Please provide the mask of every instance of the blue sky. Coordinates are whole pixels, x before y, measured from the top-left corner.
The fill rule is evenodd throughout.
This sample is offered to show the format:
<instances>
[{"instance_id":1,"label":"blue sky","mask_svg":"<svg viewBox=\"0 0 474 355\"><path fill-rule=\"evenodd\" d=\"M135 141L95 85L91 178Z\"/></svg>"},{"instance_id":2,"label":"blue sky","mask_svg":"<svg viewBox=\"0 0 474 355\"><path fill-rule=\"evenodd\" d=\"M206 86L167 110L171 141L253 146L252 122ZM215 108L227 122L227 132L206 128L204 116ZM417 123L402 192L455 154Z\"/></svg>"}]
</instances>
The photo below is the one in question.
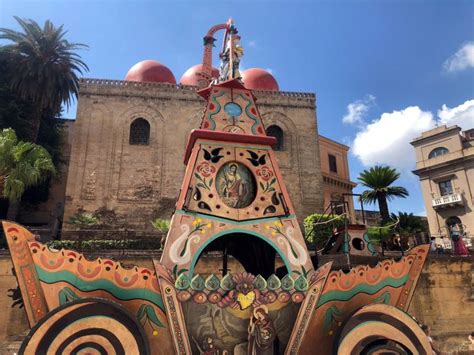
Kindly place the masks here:
<instances>
[{"instance_id":1,"label":"blue sky","mask_svg":"<svg viewBox=\"0 0 474 355\"><path fill-rule=\"evenodd\" d=\"M167 65L178 79L187 68L200 62L202 54L202 37L212 25L224 22L231 16L239 29L246 52L242 64L245 68L258 67L271 69L282 90L315 92L317 96L317 114L320 134L351 146L350 163L351 176L354 182L361 170L376 163L387 164L397 167L403 174L399 183L408 188L411 197L391 202L391 210L423 213L424 207L417 178L409 172L415 165L413 148L407 143L422 131L433 127L435 123L460 124L466 129L474 127L474 1L442 1L249 1L123 1L117 0L47 1L0 0L0 27L17 28L13 15L33 19L41 23L48 18L57 25L64 24L69 33L68 40L89 44L90 50L80 53L90 68L87 77L114 79L122 79L133 64L144 59L155 59ZM71 118L75 117L75 106L66 115Z\"/></svg>"}]
</instances>

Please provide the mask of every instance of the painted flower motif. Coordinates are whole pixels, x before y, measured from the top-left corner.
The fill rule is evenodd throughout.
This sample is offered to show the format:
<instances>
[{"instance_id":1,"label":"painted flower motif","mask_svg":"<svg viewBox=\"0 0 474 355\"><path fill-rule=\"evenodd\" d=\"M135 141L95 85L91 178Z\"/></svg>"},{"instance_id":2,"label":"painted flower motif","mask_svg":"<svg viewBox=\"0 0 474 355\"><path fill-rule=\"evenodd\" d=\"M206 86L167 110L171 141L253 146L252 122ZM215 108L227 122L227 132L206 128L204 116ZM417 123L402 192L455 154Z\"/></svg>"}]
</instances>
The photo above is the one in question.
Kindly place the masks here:
<instances>
[{"instance_id":1,"label":"painted flower motif","mask_svg":"<svg viewBox=\"0 0 474 355\"><path fill-rule=\"evenodd\" d=\"M262 180L267 181L271 179L274 175L271 169L267 166L263 166L262 168L256 170L257 177L258 176L262 178Z\"/></svg>"},{"instance_id":2,"label":"painted flower motif","mask_svg":"<svg viewBox=\"0 0 474 355\"><path fill-rule=\"evenodd\" d=\"M199 166L198 164L197 171L198 173L205 177L208 177L212 175L216 172L216 168L208 163L209 162L202 162Z\"/></svg>"},{"instance_id":3,"label":"painted flower motif","mask_svg":"<svg viewBox=\"0 0 474 355\"><path fill-rule=\"evenodd\" d=\"M246 294L251 291L255 289L253 283L255 279L255 276L249 273L245 272L240 272L235 274L234 274L232 278L235 284L235 289L239 292Z\"/></svg>"},{"instance_id":4,"label":"painted flower motif","mask_svg":"<svg viewBox=\"0 0 474 355\"><path fill-rule=\"evenodd\" d=\"M182 257L186 251L187 246L189 241L189 238L195 233L205 234L206 229L210 229L212 227L212 223L204 221L200 218L196 218L192 223L193 227L188 234L184 244L179 255ZM196 243L199 241L196 239L194 239L194 242Z\"/></svg>"}]
</instances>

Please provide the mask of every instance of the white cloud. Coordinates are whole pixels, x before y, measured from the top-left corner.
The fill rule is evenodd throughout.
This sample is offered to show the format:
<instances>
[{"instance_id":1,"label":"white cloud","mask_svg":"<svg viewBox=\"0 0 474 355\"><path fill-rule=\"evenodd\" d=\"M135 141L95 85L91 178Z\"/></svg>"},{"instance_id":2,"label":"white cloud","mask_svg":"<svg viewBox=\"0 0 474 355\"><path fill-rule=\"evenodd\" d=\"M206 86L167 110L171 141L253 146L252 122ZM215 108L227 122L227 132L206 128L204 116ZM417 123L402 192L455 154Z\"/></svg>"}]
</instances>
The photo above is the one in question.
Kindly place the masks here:
<instances>
[{"instance_id":1,"label":"white cloud","mask_svg":"<svg viewBox=\"0 0 474 355\"><path fill-rule=\"evenodd\" d=\"M438 115L440 119L440 124L451 126L452 125L456 125L460 126L464 130L474 128L474 98L473 100L469 100L458 106L453 108L450 108L445 105L442 106L441 110L438 110Z\"/></svg>"},{"instance_id":2,"label":"white cloud","mask_svg":"<svg viewBox=\"0 0 474 355\"><path fill-rule=\"evenodd\" d=\"M463 70L474 66L474 42L467 42L454 54L444 62L443 66L445 71L450 72L454 72Z\"/></svg>"},{"instance_id":3,"label":"white cloud","mask_svg":"<svg viewBox=\"0 0 474 355\"><path fill-rule=\"evenodd\" d=\"M404 170L413 168L415 160L413 147L409 144L414 138L418 136L424 131L431 129L436 124L432 112L423 111L417 106L412 106L399 111L394 111L391 113L383 113L380 117L364 127L363 126L357 134L352 145L352 152L364 165L369 166L377 164L386 164Z\"/></svg>"},{"instance_id":4,"label":"white cloud","mask_svg":"<svg viewBox=\"0 0 474 355\"><path fill-rule=\"evenodd\" d=\"M433 114L428 111L424 111L417 106L412 106L401 110L390 113L384 113L378 118L365 125L362 119L355 120L360 124L354 140L351 145L351 152L366 166L371 166L377 164L386 164L402 170L413 169L415 160L414 149L409 143L423 132L435 128L436 120ZM437 113L439 118L438 124L450 126L457 125L466 130L474 127L474 98L450 109L445 104Z\"/></svg>"},{"instance_id":5,"label":"white cloud","mask_svg":"<svg viewBox=\"0 0 474 355\"><path fill-rule=\"evenodd\" d=\"M351 103L347 106L347 111L346 115L342 119L343 123L348 124L359 124L363 123L364 116L373 105L376 98L372 95L366 95L365 99L355 101Z\"/></svg>"}]
</instances>

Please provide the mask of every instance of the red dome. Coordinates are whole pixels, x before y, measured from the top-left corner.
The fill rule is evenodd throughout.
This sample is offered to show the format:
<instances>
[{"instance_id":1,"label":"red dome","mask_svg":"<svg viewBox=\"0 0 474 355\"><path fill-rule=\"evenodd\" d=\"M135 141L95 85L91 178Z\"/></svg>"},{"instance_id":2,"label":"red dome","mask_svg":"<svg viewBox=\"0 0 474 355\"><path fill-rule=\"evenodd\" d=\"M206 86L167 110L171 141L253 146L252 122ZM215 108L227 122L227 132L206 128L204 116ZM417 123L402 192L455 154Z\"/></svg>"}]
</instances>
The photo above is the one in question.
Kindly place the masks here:
<instances>
[{"instance_id":1,"label":"red dome","mask_svg":"<svg viewBox=\"0 0 474 355\"><path fill-rule=\"evenodd\" d=\"M197 64L188 69L182 76L180 80L180 84L182 85L197 86L199 77L198 77L197 73L202 72L203 68L203 64ZM212 70L212 74L211 74L213 78L218 78L219 74L219 70L213 67Z\"/></svg>"},{"instance_id":2,"label":"red dome","mask_svg":"<svg viewBox=\"0 0 474 355\"><path fill-rule=\"evenodd\" d=\"M246 70L241 73L242 80L246 88L253 90L262 90L279 91L279 86L272 74L265 70L258 68L251 68Z\"/></svg>"},{"instance_id":3,"label":"red dome","mask_svg":"<svg viewBox=\"0 0 474 355\"><path fill-rule=\"evenodd\" d=\"M155 82L176 84L176 80L171 70L164 65L156 61L152 60L144 60L134 65L128 72L124 80L130 81L147 82Z\"/></svg>"}]
</instances>

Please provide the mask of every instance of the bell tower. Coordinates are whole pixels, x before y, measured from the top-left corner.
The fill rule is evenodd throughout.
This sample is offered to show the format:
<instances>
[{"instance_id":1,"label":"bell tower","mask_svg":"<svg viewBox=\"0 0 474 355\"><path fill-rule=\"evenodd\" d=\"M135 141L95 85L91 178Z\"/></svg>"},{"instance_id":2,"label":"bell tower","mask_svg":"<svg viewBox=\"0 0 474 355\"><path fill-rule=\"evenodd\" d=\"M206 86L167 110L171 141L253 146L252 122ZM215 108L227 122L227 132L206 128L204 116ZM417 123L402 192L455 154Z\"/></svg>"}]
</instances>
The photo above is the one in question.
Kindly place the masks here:
<instances>
[{"instance_id":1,"label":"bell tower","mask_svg":"<svg viewBox=\"0 0 474 355\"><path fill-rule=\"evenodd\" d=\"M276 142L276 138L267 136L254 96L239 79L238 64L243 51L239 44L240 36L230 20L225 27L224 46L221 55L220 78L197 93L207 100L207 105L201 121L200 129L194 130L190 134L184 159L187 168L160 263L173 272L175 277L183 273L192 279L196 262L206 246L222 237L239 242L241 251L238 258L249 273L264 274L258 267L269 254L264 247L273 252L273 269L275 252L280 255L289 275L306 275L313 267L272 147ZM244 243L256 237L262 248L252 248ZM207 34L205 44L213 42Z\"/></svg>"}]
</instances>

